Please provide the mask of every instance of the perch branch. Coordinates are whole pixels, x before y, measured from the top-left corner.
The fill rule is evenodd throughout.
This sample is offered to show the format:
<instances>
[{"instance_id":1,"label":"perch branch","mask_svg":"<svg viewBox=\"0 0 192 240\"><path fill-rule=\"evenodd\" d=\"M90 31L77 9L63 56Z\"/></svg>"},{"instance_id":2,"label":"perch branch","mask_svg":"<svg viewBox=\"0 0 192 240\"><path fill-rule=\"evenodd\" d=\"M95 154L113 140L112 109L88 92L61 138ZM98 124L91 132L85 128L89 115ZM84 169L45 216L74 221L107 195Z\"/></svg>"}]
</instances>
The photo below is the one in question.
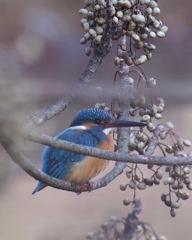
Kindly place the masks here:
<instances>
[{"instance_id":1,"label":"perch branch","mask_svg":"<svg viewBox=\"0 0 192 240\"><path fill-rule=\"evenodd\" d=\"M79 193L80 191L82 192L80 185L71 182L58 179L52 177L44 173L33 165L25 156L21 154L13 140L9 139L3 140L2 145L9 155L14 162L18 165L28 174L37 180L41 181L47 185L51 186L55 188L70 191ZM113 179L119 175L119 170L120 169L115 166L110 172L103 177L97 180L91 182L92 184L92 190L95 190L103 187L110 183ZM83 191L89 191L89 187L85 185Z\"/></svg>"},{"instance_id":2,"label":"perch branch","mask_svg":"<svg viewBox=\"0 0 192 240\"><path fill-rule=\"evenodd\" d=\"M131 163L160 165L158 166L165 165L169 166L178 165L192 165L192 157L170 156L148 156L135 154L131 154L101 150L96 148L83 146L81 145L62 140L53 138L44 134L41 134L34 131L30 131L26 134L25 138L31 141L45 145L52 146L52 147L71 151L89 156L99 157L100 158L115 161Z\"/></svg>"},{"instance_id":3,"label":"perch branch","mask_svg":"<svg viewBox=\"0 0 192 240\"><path fill-rule=\"evenodd\" d=\"M122 163L125 164L125 162L130 163L146 164L161 165L192 165L192 157L174 157L148 156L133 154L129 154L121 152L113 152L101 150L94 148L87 147L69 142L53 138L44 134L43 134L30 130L26 131L22 131L22 137L31 141L45 145L48 145L57 148L68 150L82 154L97 157L104 159L110 160L117 161L116 166L106 175L102 178L98 180L92 182L93 186L93 190L106 186L109 183L122 172L123 169L120 171L118 163ZM18 164L21 168L31 176L40 181L46 184L56 188L76 192L80 192L80 187L76 184L61 180L53 178L49 176L42 172L31 163L26 157L21 154L13 140L14 139L13 135L6 135L6 132L3 137L1 134L1 141L2 145L5 149L13 161ZM90 190L85 186L84 192ZM13 137L9 140L9 136ZM16 140L18 141L18 137L16 137Z\"/></svg>"}]
</instances>

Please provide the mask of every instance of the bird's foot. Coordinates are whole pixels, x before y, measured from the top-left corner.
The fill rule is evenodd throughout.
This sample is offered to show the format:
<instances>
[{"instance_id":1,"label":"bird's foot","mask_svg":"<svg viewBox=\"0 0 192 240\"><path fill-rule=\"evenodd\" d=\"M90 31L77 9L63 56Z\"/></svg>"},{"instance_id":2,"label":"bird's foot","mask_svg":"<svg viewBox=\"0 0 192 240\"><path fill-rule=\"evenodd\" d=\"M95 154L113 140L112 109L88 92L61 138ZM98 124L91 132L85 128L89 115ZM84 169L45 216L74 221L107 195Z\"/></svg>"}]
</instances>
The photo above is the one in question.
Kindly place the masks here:
<instances>
[{"instance_id":1,"label":"bird's foot","mask_svg":"<svg viewBox=\"0 0 192 240\"><path fill-rule=\"evenodd\" d=\"M79 196L84 190L86 186L87 187L89 192L91 192L93 188L93 186L91 182L89 180L88 182L83 184L79 184L80 188L79 192L78 193Z\"/></svg>"},{"instance_id":2,"label":"bird's foot","mask_svg":"<svg viewBox=\"0 0 192 240\"><path fill-rule=\"evenodd\" d=\"M84 184L88 185L88 190L90 193L93 189L93 187L92 182L88 181L88 182Z\"/></svg>"}]
</instances>

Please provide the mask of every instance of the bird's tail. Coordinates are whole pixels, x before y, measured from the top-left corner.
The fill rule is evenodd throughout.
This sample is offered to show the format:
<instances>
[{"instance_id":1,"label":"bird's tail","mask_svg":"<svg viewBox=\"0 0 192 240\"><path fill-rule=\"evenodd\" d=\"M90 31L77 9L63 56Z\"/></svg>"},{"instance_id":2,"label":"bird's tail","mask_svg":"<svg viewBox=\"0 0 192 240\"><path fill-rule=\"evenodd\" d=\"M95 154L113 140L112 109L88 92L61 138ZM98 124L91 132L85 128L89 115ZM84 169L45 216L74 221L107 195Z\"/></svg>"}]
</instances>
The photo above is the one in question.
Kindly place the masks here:
<instances>
[{"instance_id":1,"label":"bird's tail","mask_svg":"<svg viewBox=\"0 0 192 240\"><path fill-rule=\"evenodd\" d=\"M37 186L36 187L32 193L33 194L34 194L39 191L46 187L46 185L41 182L38 182Z\"/></svg>"}]
</instances>

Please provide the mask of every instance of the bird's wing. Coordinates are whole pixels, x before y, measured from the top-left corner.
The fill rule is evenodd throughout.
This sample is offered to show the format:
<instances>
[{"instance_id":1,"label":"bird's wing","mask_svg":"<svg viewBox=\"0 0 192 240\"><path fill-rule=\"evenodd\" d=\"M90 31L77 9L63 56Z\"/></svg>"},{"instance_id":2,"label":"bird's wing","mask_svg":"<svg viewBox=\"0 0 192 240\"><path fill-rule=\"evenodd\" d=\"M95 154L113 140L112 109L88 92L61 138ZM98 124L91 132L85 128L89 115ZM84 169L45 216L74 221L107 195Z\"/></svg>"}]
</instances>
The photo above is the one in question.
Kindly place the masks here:
<instances>
[{"instance_id":1,"label":"bird's wing","mask_svg":"<svg viewBox=\"0 0 192 240\"><path fill-rule=\"evenodd\" d=\"M42 157L43 161L43 166L42 171L53 177L58 178L62 178L67 174L71 167L73 163L75 163L81 161L84 157L84 155L65 150L58 149L47 146L44 149ZM99 136L91 134L91 132L87 130L74 130L68 129L63 132L59 134L56 138L83 145L85 146L96 147L99 143L100 139Z\"/></svg>"}]
</instances>

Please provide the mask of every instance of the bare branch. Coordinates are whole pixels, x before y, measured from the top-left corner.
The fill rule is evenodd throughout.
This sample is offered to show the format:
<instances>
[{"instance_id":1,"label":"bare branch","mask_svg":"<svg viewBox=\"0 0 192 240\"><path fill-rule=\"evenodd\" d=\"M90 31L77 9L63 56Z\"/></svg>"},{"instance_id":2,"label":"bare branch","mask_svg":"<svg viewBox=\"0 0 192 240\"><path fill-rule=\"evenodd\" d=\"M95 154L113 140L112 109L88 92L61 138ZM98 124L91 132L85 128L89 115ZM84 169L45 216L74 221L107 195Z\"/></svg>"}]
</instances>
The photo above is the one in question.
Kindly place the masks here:
<instances>
[{"instance_id":1,"label":"bare branch","mask_svg":"<svg viewBox=\"0 0 192 240\"><path fill-rule=\"evenodd\" d=\"M153 134L149 141L147 148L145 152L145 156L151 156L154 152L156 148L158 143L158 139L160 132L161 129L160 128L158 124L154 130L153 129Z\"/></svg>"},{"instance_id":2,"label":"bare branch","mask_svg":"<svg viewBox=\"0 0 192 240\"><path fill-rule=\"evenodd\" d=\"M27 131L21 131L22 135L25 139L45 145L48 145L56 148L65 149L82 154L101 158L109 160L118 161L115 166L111 171L102 178L92 182L93 190L106 186L109 183L115 178L122 172L126 162L127 163L150 164L163 166L161 165L192 165L192 157L175 157L147 156L134 154L130 154L117 152L113 152L101 150L94 148L87 147L69 142L53 138L44 134L41 134L34 131L28 129ZM14 138L11 133L12 139L11 141L5 133L1 138L2 145L15 163L16 163L26 172L31 176L40 181L55 188L76 192L80 192L80 186L73 183L53 178L37 169L28 159L21 154L13 140ZM84 191L88 191L89 190L87 186L85 186ZM18 138L15 139L18 140Z\"/></svg>"},{"instance_id":3,"label":"bare branch","mask_svg":"<svg viewBox=\"0 0 192 240\"><path fill-rule=\"evenodd\" d=\"M101 150L96 148L83 146L81 145L62 140L53 138L44 134L41 134L34 131L30 131L26 134L25 138L34 142L39 143L45 145L51 146L55 148L63 149L82 154L89 156L99 157L100 158L115 161L131 163L146 164L151 164L160 166L165 165L169 166L180 165L192 165L192 157L169 156L163 157L165 156L148 156L135 154L131 154Z\"/></svg>"},{"instance_id":4,"label":"bare branch","mask_svg":"<svg viewBox=\"0 0 192 240\"><path fill-rule=\"evenodd\" d=\"M55 188L74 192L79 193L80 191L82 192L80 185L71 182L58 179L52 177L44 173L34 166L25 156L21 154L16 145L12 140L8 139L7 140L2 142L2 145L9 155L14 162L18 165L28 174L33 177L37 180L41 181L47 185L51 186ZM101 188L105 186L109 183L116 177L119 175L119 169L116 167L114 167L113 170L100 179L91 182L92 184L92 190L97 190L95 189ZM88 186L85 185L83 191L90 191Z\"/></svg>"},{"instance_id":5,"label":"bare branch","mask_svg":"<svg viewBox=\"0 0 192 240\"><path fill-rule=\"evenodd\" d=\"M103 59L109 52L111 47L112 47L113 39L114 32L115 30L112 24L110 6L110 1L107 1L107 9L108 7L107 16L107 20L105 29L100 45L94 44L93 45L94 50L93 55L87 66L85 70L80 76L77 82L69 94L47 108L40 111L26 118L26 123L30 125L31 126L39 126L43 124L48 120L52 118L60 112L65 110L77 96L79 96L83 89L87 88L87 87L91 81L92 78L97 70L101 64Z\"/></svg>"},{"instance_id":6,"label":"bare branch","mask_svg":"<svg viewBox=\"0 0 192 240\"><path fill-rule=\"evenodd\" d=\"M34 166L26 157L21 154L16 145L11 139L7 139L2 142L2 145L9 155L13 161L17 164L27 173L31 176L40 181L56 188L61 189L77 192L80 191L80 187L77 185L67 181L65 181L50 177L50 176L44 173Z\"/></svg>"}]
</instances>

